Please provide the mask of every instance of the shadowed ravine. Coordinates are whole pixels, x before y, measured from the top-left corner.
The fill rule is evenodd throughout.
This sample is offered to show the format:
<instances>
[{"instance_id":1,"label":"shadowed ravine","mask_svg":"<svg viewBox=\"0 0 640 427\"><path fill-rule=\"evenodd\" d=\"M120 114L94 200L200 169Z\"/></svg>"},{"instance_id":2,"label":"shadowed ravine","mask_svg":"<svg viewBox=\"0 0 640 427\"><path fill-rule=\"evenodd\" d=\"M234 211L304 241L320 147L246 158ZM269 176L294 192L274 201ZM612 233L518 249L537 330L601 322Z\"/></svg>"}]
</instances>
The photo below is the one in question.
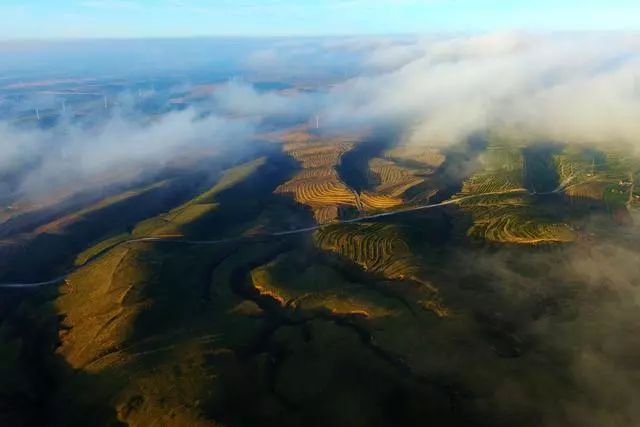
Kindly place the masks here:
<instances>
[{"instance_id":1,"label":"shadowed ravine","mask_svg":"<svg viewBox=\"0 0 640 427\"><path fill-rule=\"evenodd\" d=\"M118 243L106 249L102 253L118 246L135 243L169 243L191 245L220 245L228 243L236 243L245 241L265 239L313 232L322 228L339 224L344 224L362 222L416 212L456 204L470 199L509 194L547 195L558 194L566 189L581 183L575 183L564 188L559 187L547 192L531 192L524 188L464 196L432 204L414 206L387 212L348 219L334 221L330 223L290 230L279 231L249 236L245 235L213 240L195 240L167 237L147 237L131 239ZM35 288L55 284L62 281L72 272L100 256L99 253L63 275L46 281L27 283L0 283L0 288Z\"/></svg>"}]
</instances>

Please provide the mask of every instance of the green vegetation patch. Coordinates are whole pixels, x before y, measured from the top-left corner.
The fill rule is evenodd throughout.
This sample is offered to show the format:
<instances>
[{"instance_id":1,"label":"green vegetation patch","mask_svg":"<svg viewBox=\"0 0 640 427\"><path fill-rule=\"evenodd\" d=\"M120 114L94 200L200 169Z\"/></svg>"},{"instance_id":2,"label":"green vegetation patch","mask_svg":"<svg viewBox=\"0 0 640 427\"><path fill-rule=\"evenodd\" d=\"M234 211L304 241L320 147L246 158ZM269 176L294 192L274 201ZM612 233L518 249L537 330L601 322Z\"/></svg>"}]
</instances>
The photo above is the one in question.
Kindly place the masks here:
<instances>
[{"instance_id":1,"label":"green vegetation patch","mask_svg":"<svg viewBox=\"0 0 640 427\"><path fill-rule=\"evenodd\" d=\"M455 197L460 198L459 206L471 216L472 223L466 234L470 236L500 243L531 244L558 242L572 242L575 238L575 233L569 225L559 219L546 205L546 201L531 195L524 186L525 172L525 162L521 147L491 145L479 158L481 169L465 181L461 191ZM539 166L549 162L538 158L540 153L536 151L535 161L530 161L527 166L534 163Z\"/></svg>"},{"instance_id":2,"label":"green vegetation patch","mask_svg":"<svg viewBox=\"0 0 640 427\"><path fill-rule=\"evenodd\" d=\"M411 251L398 227L390 224L374 223L354 223L327 226L317 231L314 235L314 241L319 248L336 253L361 266L364 270L379 274L387 278L396 279L413 278L419 275L420 263Z\"/></svg>"},{"instance_id":3,"label":"green vegetation patch","mask_svg":"<svg viewBox=\"0 0 640 427\"><path fill-rule=\"evenodd\" d=\"M251 271L252 284L261 295L269 296L277 301L282 305L296 310L311 311L321 310L338 315L360 315L366 317L378 317L391 315L398 304L361 283L349 281L327 264L312 261L308 255L304 256L296 252L289 252L281 255L273 261Z\"/></svg>"}]
</instances>

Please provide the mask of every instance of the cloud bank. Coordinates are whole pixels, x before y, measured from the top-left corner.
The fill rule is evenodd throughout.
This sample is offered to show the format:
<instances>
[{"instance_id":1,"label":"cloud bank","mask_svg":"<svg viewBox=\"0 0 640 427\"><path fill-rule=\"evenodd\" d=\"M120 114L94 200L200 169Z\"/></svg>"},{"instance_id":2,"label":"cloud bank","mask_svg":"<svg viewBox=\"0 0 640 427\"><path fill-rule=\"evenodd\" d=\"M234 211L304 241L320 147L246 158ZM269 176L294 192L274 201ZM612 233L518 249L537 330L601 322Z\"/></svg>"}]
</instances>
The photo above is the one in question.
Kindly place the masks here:
<instances>
[{"instance_id":1,"label":"cloud bank","mask_svg":"<svg viewBox=\"0 0 640 427\"><path fill-rule=\"evenodd\" d=\"M57 176L85 177L121 165L157 168L178 151L204 144L221 144L251 140L259 123L304 123L319 114L324 131L342 132L375 126L402 129L405 141L412 144L439 145L455 144L475 133L502 127L517 130L527 137L573 143L625 144L637 147L640 141L640 46L640 35L620 33L544 34L495 33L474 35L436 35L413 37L282 39L256 42L252 49L247 41L233 60L254 82L266 79L292 85L294 90L261 89L243 80L218 84L209 98L183 111L164 113L159 119L143 124L125 108L107 123L94 128L87 128L64 122L49 130L20 130L0 122L0 147L5 154L0 161L0 171L23 163L38 167L19 184L19 191L32 192L64 180ZM215 42L205 41L201 54L216 57ZM188 55L196 55L196 41L189 44ZM188 79L180 83L181 90L188 90L191 84ZM132 103L127 96L121 96L123 105ZM68 161L60 163L61 152ZM221 51L228 57L230 50L226 48Z\"/></svg>"},{"instance_id":2,"label":"cloud bank","mask_svg":"<svg viewBox=\"0 0 640 427\"><path fill-rule=\"evenodd\" d=\"M499 126L515 127L536 137L570 142L639 144L640 131L640 71L640 36L633 34L579 34L533 35L514 33L499 33L473 36L444 37L374 46L367 63L370 69L383 70L372 75L356 77L336 87L325 104L325 115L337 123L362 123L379 121L402 124L407 130L407 138L410 143L447 144L456 142L472 133Z\"/></svg>"},{"instance_id":3,"label":"cloud bank","mask_svg":"<svg viewBox=\"0 0 640 427\"><path fill-rule=\"evenodd\" d=\"M0 122L0 176L15 176L0 182L0 201L14 194L34 198L45 197L61 187L80 190L96 180L127 179L141 171L158 170L179 155L203 148L249 147L265 122L284 120L303 123L318 113L321 117L323 132L337 132L371 126L402 128L406 144L445 145L455 144L475 133L503 127L517 130L528 137L569 143L624 144L640 149L640 36L636 34L500 34L386 38L355 38L275 41L267 50L257 49L239 60L251 75L259 77L262 64L269 78L293 79L294 91L258 90L257 85L235 81L219 84L209 97L185 110L165 112L150 119L130 109L130 95L121 98L124 107L110 119L97 125L86 126L64 120L50 129L24 129ZM640 350L638 339L640 292L639 247L604 241L586 250L577 247L562 253L526 253L462 254L456 265L490 277L496 285L493 295L503 298L498 320L518 326L517 333L541 352L533 354L535 365L563 375L556 379L567 394L552 397L553 413L543 414L546 425L636 425L640 419L638 385ZM539 391L498 377L495 401L529 408ZM478 303L488 317L496 316L496 301ZM185 81L177 92L189 90L190 83ZM519 264L513 262L513 254L520 257Z\"/></svg>"},{"instance_id":4,"label":"cloud bank","mask_svg":"<svg viewBox=\"0 0 640 427\"><path fill-rule=\"evenodd\" d=\"M0 173L15 173L19 178L12 188L5 188L2 197L7 198L12 191L19 197L35 200L49 196L62 189L66 192L80 191L85 187L121 182L135 178L143 172L159 170L174 159L199 149L222 150L232 144L238 148L246 144L254 136L253 122L247 119L236 120L215 115L203 116L194 109L167 113L150 121L133 120L118 112L106 122L95 126L85 126L64 120L51 129L18 129L4 123L0 125L0 151L4 153L0 163Z\"/></svg>"},{"instance_id":5,"label":"cloud bank","mask_svg":"<svg viewBox=\"0 0 640 427\"><path fill-rule=\"evenodd\" d=\"M492 399L503 413L526 414L524 419L529 419L534 413L540 426L583 426L587 427L637 425L640 420L640 342L636 332L640 322L640 249L637 244L637 231L627 229L620 233L627 235L621 242L620 235L604 236L587 248L578 246L560 249L529 251L526 255L509 249L491 252L461 251L458 264L461 273L485 278L489 288L469 295L474 312L498 325L503 334L509 335L522 350L520 367L490 380L494 387Z\"/></svg>"},{"instance_id":6,"label":"cloud bank","mask_svg":"<svg viewBox=\"0 0 640 427\"><path fill-rule=\"evenodd\" d=\"M537 34L505 32L473 35L435 35L419 37L385 37L279 41L269 48L254 52L247 57L244 65L258 73L260 68L271 77L295 78L312 84L330 82L330 91L317 93L311 103L306 95L272 102L275 112L319 110L326 124L336 128L368 126L375 123L404 128L408 143L436 145L454 144L474 133L498 127L514 128L531 137L573 143L638 144L640 137L640 68L640 33L575 33ZM262 99L245 97L245 109L263 105ZM341 64L341 70L330 68L335 63ZM322 77L318 77L317 69L322 69Z\"/></svg>"}]
</instances>

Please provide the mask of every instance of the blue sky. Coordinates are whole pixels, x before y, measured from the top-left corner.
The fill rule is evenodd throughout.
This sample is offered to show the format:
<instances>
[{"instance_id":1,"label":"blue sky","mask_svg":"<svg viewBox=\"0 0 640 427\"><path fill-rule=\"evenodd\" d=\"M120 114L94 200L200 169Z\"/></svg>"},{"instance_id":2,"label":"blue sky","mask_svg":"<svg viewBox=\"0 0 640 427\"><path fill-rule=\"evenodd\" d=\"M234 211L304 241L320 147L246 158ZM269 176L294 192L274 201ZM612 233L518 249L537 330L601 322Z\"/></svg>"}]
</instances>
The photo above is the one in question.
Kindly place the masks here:
<instances>
[{"instance_id":1,"label":"blue sky","mask_svg":"<svg viewBox=\"0 0 640 427\"><path fill-rule=\"evenodd\" d=\"M249 36L375 34L477 31L512 29L537 30L640 30L640 0L187 0L0 0L0 39L101 38L214 36L219 35Z\"/></svg>"}]
</instances>

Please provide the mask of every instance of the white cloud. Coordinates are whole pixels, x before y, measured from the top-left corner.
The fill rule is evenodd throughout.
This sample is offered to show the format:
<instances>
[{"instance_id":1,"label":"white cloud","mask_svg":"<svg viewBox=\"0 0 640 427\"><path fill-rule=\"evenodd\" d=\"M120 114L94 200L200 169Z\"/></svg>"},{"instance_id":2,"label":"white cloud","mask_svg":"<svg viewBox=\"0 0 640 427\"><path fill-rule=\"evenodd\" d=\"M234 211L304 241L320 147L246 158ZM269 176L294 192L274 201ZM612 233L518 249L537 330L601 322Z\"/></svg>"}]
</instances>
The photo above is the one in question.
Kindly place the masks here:
<instances>
[{"instance_id":1,"label":"white cloud","mask_svg":"<svg viewBox=\"0 0 640 427\"><path fill-rule=\"evenodd\" d=\"M178 156L203 148L218 148L233 147L240 150L254 136L253 123L250 119L236 120L214 115L202 117L195 110L168 113L145 125L118 115L97 128L87 128L63 122L53 129L28 131L15 129L5 124L0 125L0 151L6 154L0 160L0 172L19 167L25 167L19 183L13 192L34 200L62 189L66 192L80 190L98 177L101 185L116 181L126 181L145 171L156 171ZM0 198L8 196L0 193Z\"/></svg>"},{"instance_id":2,"label":"white cloud","mask_svg":"<svg viewBox=\"0 0 640 427\"><path fill-rule=\"evenodd\" d=\"M87 130L71 126L44 132L19 132L0 124L0 148L5 155L0 160L0 169L30 155L43 160L40 175L24 181L24 188L38 188L37 182L57 182L46 175L56 171L55 158L47 159L52 140L59 144L64 140L69 152L76 156L72 171L80 175L111 168L115 164L130 164L153 168L161 164L177 150L208 142L250 139L254 124L266 119L306 120L319 112L326 129L363 128L391 126L404 129L407 141L416 144L454 144L474 133L498 126L515 126L536 137L578 143L625 143L640 147L640 46L640 36L632 34L572 34L538 35L518 33L500 33L484 35L435 36L416 38L351 38L275 41L270 49L260 51L245 61L257 76L285 76L310 85L323 83L321 76L334 83L341 78L348 79L321 93L260 91L248 84L233 82L217 87L207 106L217 113L202 120L194 110L170 113L150 125L143 126L118 117L98 130Z\"/></svg>"},{"instance_id":3,"label":"white cloud","mask_svg":"<svg viewBox=\"0 0 640 427\"><path fill-rule=\"evenodd\" d=\"M294 97L281 95L273 92L259 92L251 85L239 82L230 82L217 89L212 96L216 111L226 114L245 116L252 116L260 118L279 118L286 117L292 119L300 119L306 117L312 113L317 100L312 96L304 94L300 94Z\"/></svg>"},{"instance_id":4,"label":"white cloud","mask_svg":"<svg viewBox=\"0 0 640 427\"><path fill-rule=\"evenodd\" d=\"M456 142L470 134L493 126L516 125L537 136L571 142L618 142L640 144L640 96L638 89L640 70L640 36L619 34L595 34L533 35L513 33L461 36L431 40L418 40L414 44L396 43L377 48L364 63L384 71L355 78L335 88L325 114L337 122L390 122L403 125L409 129L409 140L416 143L448 144Z\"/></svg>"}]
</instances>

